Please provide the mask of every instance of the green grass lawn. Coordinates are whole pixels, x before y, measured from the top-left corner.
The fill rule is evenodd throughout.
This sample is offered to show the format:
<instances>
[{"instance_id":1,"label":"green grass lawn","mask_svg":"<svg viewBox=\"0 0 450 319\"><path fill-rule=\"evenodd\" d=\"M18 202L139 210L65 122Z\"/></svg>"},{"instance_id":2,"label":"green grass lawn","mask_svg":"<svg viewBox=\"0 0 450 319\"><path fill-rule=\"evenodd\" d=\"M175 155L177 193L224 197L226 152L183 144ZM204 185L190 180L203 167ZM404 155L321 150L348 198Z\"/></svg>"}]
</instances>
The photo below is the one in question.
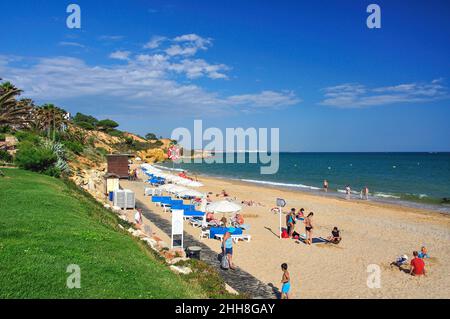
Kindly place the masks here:
<instances>
[{"instance_id":1,"label":"green grass lawn","mask_svg":"<svg viewBox=\"0 0 450 319\"><path fill-rule=\"evenodd\" d=\"M206 297L200 286L190 284L172 272L146 249L143 244L118 230L116 216L104 209L101 205L69 183L50 177L16 169L2 169L6 176L0 178L0 298L201 298ZM81 270L81 289L68 289L65 282L70 274L65 271L70 264L78 264Z\"/></svg>"}]
</instances>

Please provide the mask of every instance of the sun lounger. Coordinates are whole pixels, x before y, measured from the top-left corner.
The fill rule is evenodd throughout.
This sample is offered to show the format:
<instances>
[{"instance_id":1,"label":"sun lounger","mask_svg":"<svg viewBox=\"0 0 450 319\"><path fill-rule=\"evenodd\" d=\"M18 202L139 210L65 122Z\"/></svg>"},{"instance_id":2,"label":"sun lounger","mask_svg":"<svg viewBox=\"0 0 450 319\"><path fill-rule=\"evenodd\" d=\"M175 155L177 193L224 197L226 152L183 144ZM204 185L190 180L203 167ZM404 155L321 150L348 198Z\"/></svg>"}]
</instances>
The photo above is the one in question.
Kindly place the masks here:
<instances>
[{"instance_id":1,"label":"sun lounger","mask_svg":"<svg viewBox=\"0 0 450 319\"><path fill-rule=\"evenodd\" d=\"M246 241L250 242L251 238L251 235L247 234L238 234L234 235L231 235L232 240L236 243L240 240ZM222 240L224 234L217 234L216 233L215 238Z\"/></svg>"}]
</instances>

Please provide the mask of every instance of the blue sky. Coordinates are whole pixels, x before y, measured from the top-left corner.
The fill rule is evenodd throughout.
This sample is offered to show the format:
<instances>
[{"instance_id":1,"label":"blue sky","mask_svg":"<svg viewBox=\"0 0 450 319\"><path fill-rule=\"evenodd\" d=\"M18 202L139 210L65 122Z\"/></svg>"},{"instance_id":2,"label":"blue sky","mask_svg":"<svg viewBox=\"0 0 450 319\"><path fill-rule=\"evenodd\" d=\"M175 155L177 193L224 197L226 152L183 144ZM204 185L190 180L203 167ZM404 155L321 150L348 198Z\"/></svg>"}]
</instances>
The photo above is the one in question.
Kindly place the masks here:
<instances>
[{"instance_id":1,"label":"blue sky","mask_svg":"<svg viewBox=\"0 0 450 319\"><path fill-rule=\"evenodd\" d=\"M450 3L446 1L301 1L154 1L134 0L96 1L78 0L30 1L0 2L0 12L10 12L0 18L0 28L7 31L7 36L2 38L0 50L0 77L11 81L25 90L24 95L40 103L52 102L72 112L82 112L102 118L108 117L118 121L123 129L142 134L153 131L158 135L169 136L174 128L182 126L192 128L194 119L202 119L205 127L276 127L280 128L280 149L287 151L450 151ZM66 28L66 6L71 3L80 4L82 23L80 30ZM368 29L366 25L366 8L371 2L381 6L381 29Z\"/></svg>"}]
</instances>

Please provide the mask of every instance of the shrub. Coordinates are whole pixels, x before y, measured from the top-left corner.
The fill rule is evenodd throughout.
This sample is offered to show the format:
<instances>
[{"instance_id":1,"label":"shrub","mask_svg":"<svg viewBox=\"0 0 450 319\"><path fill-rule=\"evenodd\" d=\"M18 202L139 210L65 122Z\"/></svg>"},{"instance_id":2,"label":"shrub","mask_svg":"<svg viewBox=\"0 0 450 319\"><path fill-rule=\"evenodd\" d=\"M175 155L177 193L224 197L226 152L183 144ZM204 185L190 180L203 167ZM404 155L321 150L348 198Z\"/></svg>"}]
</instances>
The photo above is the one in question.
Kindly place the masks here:
<instances>
[{"instance_id":1,"label":"shrub","mask_svg":"<svg viewBox=\"0 0 450 319\"><path fill-rule=\"evenodd\" d=\"M0 141L5 141L6 137L5 134L0 133Z\"/></svg>"},{"instance_id":2,"label":"shrub","mask_svg":"<svg viewBox=\"0 0 450 319\"><path fill-rule=\"evenodd\" d=\"M80 142L65 140L67 141L63 141L62 143L66 148L74 153L79 155L80 154L83 152L84 148L83 144L80 143Z\"/></svg>"},{"instance_id":3,"label":"shrub","mask_svg":"<svg viewBox=\"0 0 450 319\"><path fill-rule=\"evenodd\" d=\"M39 143L41 140L40 136L32 132L26 131L19 131L15 133L15 137L20 141L18 142L24 142L26 141L31 143L35 145L39 144Z\"/></svg>"},{"instance_id":4,"label":"shrub","mask_svg":"<svg viewBox=\"0 0 450 319\"><path fill-rule=\"evenodd\" d=\"M123 137L123 132L119 130L115 129L107 129L106 132L108 134L115 137Z\"/></svg>"},{"instance_id":5,"label":"shrub","mask_svg":"<svg viewBox=\"0 0 450 319\"><path fill-rule=\"evenodd\" d=\"M149 133L145 135L145 138L148 140L156 140L157 138L155 134L153 133Z\"/></svg>"},{"instance_id":6,"label":"shrub","mask_svg":"<svg viewBox=\"0 0 450 319\"><path fill-rule=\"evenodd\" d=\"M12 162L13 157L8 152L4 150L0 150L0 161L3 161L8 163Z\"/></svg>"},{"instance_id":7,"label":"shrub","mask_svg":"<svg viewBox=\"0 0 450 319\"><path fill-rule=\"evenodd\" d=\"M104 156L110 153L104 148L100 147L96 148L96 149L98 153Z\"/></svg>"},{"instance_id":8,"label":"shrub","mask_svg":"<svg viewBox=\"0 0 450 319\"><path fill-rule=\"evenodd\" d=\"M80 113L76 113L75 117L73 118L73 122L78 125L81 123L88 123L94 126L96 125L98 121L95 117L88 115L87 115Z\"/></svg>"},{"instance_id":9,"label":"shrub","mask_svg":"<svg viewBox=\"0 0 450 319\"><path fill-rule=\"evenodd\" d=\"M19 144L19 149L16 155L15 159L16 163L19 167L24 169L42 173L51 173L55 177L53 168L58 159L56 155L51 149L36 145L28 141Z\"/></svg>"},{"instance_id":10,"label":"shrub","mask_svg":"<svg viewBox=\"0 0 450 319\"><path fill-rule=\"evenodd\" d=\"M115 129L115 128L119 126L119 124L118 123L114 121L109 119L104 119L106 120L102 120L97 123L97 127L101 130Z\"/></svg>"},{"instance_id":11,"label":"shrub","mask_svg":"<svg viewBox=\"0 0 450 319\"><path fill-rule=\"evenodd\" d=\"M84 129L89 130L94 130L95 128L96 127L92 124L87 122L80 122L75 124L79 125L78 126Z\"/></svg>"}]
</instances>

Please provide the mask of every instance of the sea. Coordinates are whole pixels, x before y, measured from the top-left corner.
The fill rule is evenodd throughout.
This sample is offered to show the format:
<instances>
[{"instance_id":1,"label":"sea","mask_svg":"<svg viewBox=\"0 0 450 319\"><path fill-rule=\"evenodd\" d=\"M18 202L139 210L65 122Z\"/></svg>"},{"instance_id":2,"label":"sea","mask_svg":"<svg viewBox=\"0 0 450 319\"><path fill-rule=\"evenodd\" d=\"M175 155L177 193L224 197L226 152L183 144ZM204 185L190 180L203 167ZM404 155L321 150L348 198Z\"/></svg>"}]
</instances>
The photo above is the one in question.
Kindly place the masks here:
<instances>
[{"instance_id":1,"label":"sea","mask_svg":"<svg viewBox=\"0 0 450 319\"><path fill-rule=\"evenodd\" d=\"M179 163L166 162L160 165L168 169L179 171L185 170L191 175L200 175L230 179L271 187L292 189L314 193L323 196L345 197L345 188L348 184L352 190L352 198L360 201L360 192L363 187L369 187L369 200L391 203L413 207L429 209L450 213L450 153L303 153L281 152L279 156L279 169L276 174L264 175L260 174L260 167L268 164L254 163L249 163L249 153L245 153L246 159L245 163L187 163L183 162ZM326 194L322 188L324 179L328 181L329 190ZM217 158L225 156L223 154L216 154Z\"/></svg>"}]
</instances>

